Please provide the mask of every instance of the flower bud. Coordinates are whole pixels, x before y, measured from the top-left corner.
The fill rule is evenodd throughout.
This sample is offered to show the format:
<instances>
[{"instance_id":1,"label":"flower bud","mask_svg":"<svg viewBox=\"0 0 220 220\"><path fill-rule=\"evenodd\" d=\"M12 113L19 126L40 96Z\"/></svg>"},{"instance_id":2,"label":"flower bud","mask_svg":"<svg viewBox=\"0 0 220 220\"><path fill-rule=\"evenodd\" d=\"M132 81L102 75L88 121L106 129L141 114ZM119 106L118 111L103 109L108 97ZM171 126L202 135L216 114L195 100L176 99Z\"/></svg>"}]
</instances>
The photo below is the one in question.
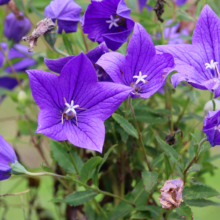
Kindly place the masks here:
<instances>
[{"instance_id":1,"label":"flower bud","mask_svg":"<svg viewBox=\"0 0 220 220\"><path fill-rule=\"evenodd\" d=\"M16 163L12 163L10 164L11 170L11 172L9 173L17 175L23 174L27 174L27 170L23 167L25 166L23 166L17 161L14 162Z\"/></svg>"},{"instance_id":2,"label":"flower bud","mask_svg":"<svg viewBox=\"0 0 220 220\"><path fill-rule=\"evenodd\" d=\"M25 104L26 100L27 100L27 96L25 92L24 91L20 91L18 94L17 98L19 103L22 105Z\"/></svg>"},{"instance_id":3,"label":"flower bud","mask_svg":"<svg viewBox=\"0 0 220 220\"><path fill-rule=\"evenodd\" d=\"M51 32L46 32L44 35L44 37L47 43L53 48L55 44L57 37L58 34L56 28L53 28L55 29Z\"/></svg>"},{"instance_id":4,"label":"flower bud","mask_svg":"<svg viewBox=\"0 0 220 220\"><path fill-rule=\"evenodd\" d=\"M174 180L169 180L165 182L164 186L162 187L160 191L161 191L161 195L159 197L160 202L162 206L162 208L169 209L173 209L180 206L181 202L183 202L182 197L182 193L184 184L182 180L179 178Z\"/></svg>"},{"instance_id":5,"label":"flower bud","mask_svg":"<svg viewBox=\"0 0 220 220\"><path fill-rule=\"evenodd\" d=\"M214 100L215 104L215 110L219 110L220 108L220 100L215 100L217 99L213 100L213 101L212 100L208 101L205 105L203 111L203 115L206 116L207 115L209 111L214 111L213 104L213 102Z\"/></svg>"}]
</instances>

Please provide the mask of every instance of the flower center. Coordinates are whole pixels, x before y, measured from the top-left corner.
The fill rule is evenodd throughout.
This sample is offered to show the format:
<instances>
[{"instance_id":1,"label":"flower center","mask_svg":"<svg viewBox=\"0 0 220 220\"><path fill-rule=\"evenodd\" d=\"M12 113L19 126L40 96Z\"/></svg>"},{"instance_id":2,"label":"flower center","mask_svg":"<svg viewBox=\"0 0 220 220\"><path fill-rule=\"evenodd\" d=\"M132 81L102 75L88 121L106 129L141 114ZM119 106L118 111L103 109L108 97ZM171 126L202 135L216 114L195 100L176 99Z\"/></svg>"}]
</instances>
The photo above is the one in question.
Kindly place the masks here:
<instances>
[{"instance_id":1,"label":"flower center","mask_svg":"<svg viewBox=\"0 0 220 220\"><path fill-rule=\"evenodd\" d=\"M115 26L115 27L119 27L120 26L116 23L120 21L120 18L114 18L114 17L112 14L110 17L110 20L107 20L106 23L109 23L109 29L110 29Z\"/></svg>"},{"instance_id":2,"label":"flower center","mask_svg":"<svg viewBox=\"0 0 220 220\"><path fill-rule=\"evenodd\" d=\"M144 84L148 82L144 79L148 76L146 75L142 75L142 73L143 72L139 71L139 75L137 76L133 76L134 80L136 78L137 79L135 83L135 84L139 84L137 83L142 82Z\"/></svg>"},{"instance_id":3,"label":"flower center","mask_svg":"<svg viewBox=\"0 0 220 220\"><path fill-rule=\"evenodd\" d=\"M218 62L214 62L212 59L210 63L205 63L206 69L210 69L212 76L212 77L216 77L220 78L220 74L217 66L218 64ZM217 75L215 72L216 69Z\"/></svg>"},{"instance_id":4,"label":"flower center","mask_svg":"<svg viewBox=\"0 0 220 220\"><path fill-rule=\"evenodd\" d=\"M214 130L218 130L220 133L220 125L217 126L216 127L215 125Z\"/></svg>"},{"instance_id":5,"label":"flower center","mask_svg":"<svg viewBox=\"0 0 220 220\"><path fill-rule=\"evenodd\" d=\"M136 81L135 83L131 83L130 87L131 86L134 90L133 89L133 93L137 94L138 93L142 93L141 88L142 85L147 83L148 81L144 78L147 78L147 75L142 75L142 72L140 71L138 76L134 76L132 77L137 80Z\"/></svg>"}]
</instances>

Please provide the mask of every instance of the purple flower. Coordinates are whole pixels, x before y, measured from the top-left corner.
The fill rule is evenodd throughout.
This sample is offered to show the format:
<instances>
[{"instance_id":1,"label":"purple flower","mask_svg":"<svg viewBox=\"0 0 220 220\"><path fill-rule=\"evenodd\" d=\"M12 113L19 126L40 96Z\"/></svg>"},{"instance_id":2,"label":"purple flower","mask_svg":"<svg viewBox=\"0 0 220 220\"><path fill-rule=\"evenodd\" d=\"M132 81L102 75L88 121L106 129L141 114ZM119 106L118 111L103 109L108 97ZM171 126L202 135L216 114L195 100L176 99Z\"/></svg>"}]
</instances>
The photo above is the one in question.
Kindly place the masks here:
<instances>
[{"instance_id":1,"label":"purple flower","mask_svg":"<svg viewBox=\"0 0 220 220\"><path fill-rule=\"evenodd\" d=\"M73 145L84 148L102 152L105 135L104 120L111 116L113 112L117 109L123 100L127 98L131 90L132 89L109 82L97 82L97 75L91 62L82 52L81 54L70 60L61 71L60 76L39 70L31 70L27 71L29 75L32 93L35 100L41 110L38 117L38 128L36 132L44 134L53 139L60 141L69 140Z\"/></svg>"},{"instance_id":2,"label":"purple flower","mask_svg":"<svg viewBox=\"0 0 220 220\"><path fill-rule=\"evenodd\" d=\"M32 27L30 20L24 16L23 19L19 20L18 20L14 14L15 13L11 13L6 16L4 26L4 34L9 40L13 39L15 43L17 43L21 40L23 36L27 35L27 34L31 29L31 25ZM24 15L21 13L20 11L20 15Z\"/></svg>"},{"instance_id":3,"label":"purple flower","mask_svg":"<svg viewBox=\"0 0 220 220\"><path fill-rule=\"evenodd\" d=\"M55 24L57 19L58 29L58 33L61 34L62 34L63 29L66 33L76 32L77 30L77 25L80 20L80 15L82 8L77 4L76 4L74 0L54 0L50 2L50 3L45 9L45 17L47 16L51 18Z\"/></svg>"},{"instance_id":4,"label":"purple flower","mask_svg":"<svg viewBox=\"0 0 220 220\"><path fill-rule=\"evenodd\" d=\"M9 143L6 142L4 138L0 135L0 181L3 180L7 179L12 175L8 174L11 170L11 168L9 164L9 162L11 163L15 163L17 160L17 158L14 150Z\"/></svg>"},{"instance_id":5,"label":"purple flower","mask_svg":"<svg viewBox=\"0 0 220 220\"><path fill-rule=\"evenodd\" d=\"M0 0L0 5L2 5L6 4L11 0Z\"/></svg>"},{"instance_id":6,"label":"purple flower","mask_svg":"<svg viewBox=\"0 0 220 220\"><path fill-rule=\"evenodd\" d=\"M112 81L109 75L98 65L96 63L102 55L109 52L109 51L105 43L104 42L92 50L87 53L86 55L90 60L94 66L95 67L98 79L98 81L107 81L112 82ZM76 57L75 54L74 56L70 56L56 59L44 59L45 63L50 70L57 73L61 73L62 70L65 65L71 60Z\"/></svg>"},{"instance_id":7,"label":"purple flower","mask_svg":"<svg viewBox=\"0 0 220 220\"><path fill-rule=\"evenodd\" d=\"M13 66L16 72L22 72L24 71L31 66L36 64L36 61L30 57L32 55L29 53L27 53L28 47L25 46L20 44L14 44L13 47L10 48L8 54L8 59L11 60L19 58L22 59L17 62L13 64ZM18 83L17 83L16 79L10 77L4 76L5 77L0 77L0 87L3 88L10 90L17 86ZM3 53L0 50L0 67L1 69L3 65L5 61L5 59ZM1 46L6 53L7 51L7 44L3 42L2 41ZM13 72L12 71L10 67L8 66L3 70L9 74ZM0 102L1 102L4 96L3 96L1 97L0 98Z\"/></svg>"},{"instance_id":8,"label":"purple flower","mask_svg":"<svg viewBox=\"0 0 220 220\"><path fill-rule=\"evenodd\" d=\"M149 0L137 0L138 2L139 12L141 13L142 12L144 7L146 7L149 11L153 10L153 7L152 7L148 5L147 6L147 1Z\"/></svg>"},{"instance_id":9,"label":"purple flower","mask_svg":"<svg viewBox=\"0 0 220 220\"><path fill-rule=\"evenodd\" d=\"M140 24L136 23L135 25L134 32L130 40L127 50L126 56L116 52L108 53L101 57L97 64L101 66L110 76L114 82L123 85L125 85L129 88L133 88L130 94L132 98L140 97L143 98L148 98L160 89L165 83L170 70L174 65L174 60L172 55L168 54L156 55L155 48L150 36L146 31Z\"/></svg>"},{"instance_id":10,"label":"purple flower","mask_svg":"<svg viewBox=\"0 0 220 220\"><path fill-rule=\"evenodd\" d=\"M175 1L177 5L180 6L181 6L186 3L187 0L175 0L177 1L174 0L174 3Z\"/></svg>"},{"instance_id":11,"label":"purple flower","mask_svg":"<svg viewBox=\"0 0 220 220\"><path fill-rule=\"evenodd\" d=\"M207 4L203 9L197 22L195 30L193 36L192 41L192 45L187 44L181 45L171 45L157 46L158 53L165 52L170 53L174 56L176 67L175 65L175 70L179 72L173 75L171 80L175 88L180 81L186 81L193 86L200 89L205 90L210 90L211 92L215 92L215 99L220 95L220 75L219 71L220 57L219 51L220 39L219 37L220 21L218 17Z\"/></svg>"},{"instance_id":12,"label":"purple flower","mask_svg":"<svg viewBox=\"0 0 220 220\"><path fill-rule=\"evenodd\" d=\"M96 0L92 0L91 4L90 4L85 12L84 16L82 20L83 31L88 34L88 38L93 41L100 43L105 42L108 48L115 51L125 42L127 41L129 36L131 33L135 23L131 20L130 13L130 9L128 9L124 0L101 0L103 1Z\"/></svg>"},{"instance_id":13,"label":"purple flower","mask_svg":"<svg viewBox=\"0 0 220 220\"><path fill-rule=\"evenodd\" d=\"M217 145L220 145L220 110L216 110L218 111L209 111L209 113L207 115L204 120L204 124L203 131L207 136L208 140L213 147Z\"/></svg>"}]
</instances>

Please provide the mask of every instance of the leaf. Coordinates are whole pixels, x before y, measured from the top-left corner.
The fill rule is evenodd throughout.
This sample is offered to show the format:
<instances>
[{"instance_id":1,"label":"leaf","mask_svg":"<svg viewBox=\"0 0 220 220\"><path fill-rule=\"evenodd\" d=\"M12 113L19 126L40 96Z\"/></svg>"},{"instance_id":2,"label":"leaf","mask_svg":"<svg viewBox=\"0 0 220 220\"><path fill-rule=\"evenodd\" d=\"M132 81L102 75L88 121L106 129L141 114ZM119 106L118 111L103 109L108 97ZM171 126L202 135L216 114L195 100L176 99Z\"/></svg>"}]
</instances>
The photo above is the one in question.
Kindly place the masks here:
<instances>
[{"instance_id":1,"label":"leaf","mask_svg":"<svg viewBox=\"0 0 220 220\"><path fill-rule=\"evenodd\" d=\"M144 185L144 187L147 192L150 192L152 188L156 185L157 181L158 175L155 171L144 171L146 172L142 172L142 177Z\"/></svg>"},{"instance_id":2,"label":"leaf","mask_svg":"<svg viewBox=\"0 0 220 220\"><path fill-rule=\"evenodd\" d=\"M197 172L201 170L203 166L199 164L193 164L188 171L188 173L191 172Z\"/></svg>"},{"instance_id":3,"label":"leaf","mask_svg":"<svg viewBox=\"0 0 220 220\"><path fill-rule=\"evenodd\" d=\"M92 178L93 175L96 170L96 167L102 162L102 158L98 156L96 157L92 157L91 159L87 160L87 161L83 166L80 173L80 177L81 177L80 181L82 182L86 182L91 178Z\"/></svg>"},{"instance_id":4,"label":"leaf","mask_svg":"<svg viewBox=\"0 0 220 220\"><path fill-rule=\"evenodd\" d=\"M195 156L194 146L195 142L193 140L190 142L189 151L190 160L192 160Z\"/></svg>"},{"instance_id":5,"label":"leaf","mask_svg":"<svg viewBox=\"0 0 220 220\"><path fill-rule=\"evenodd\" d=\"M75 174L76 172L69 155L66 150L62 144L56 141L52 140L50 140L50 145L52 153L52 154L54 158L58 163L66 172L73 173ZM83 164L82 160L81 159L78 155L77 153L73 152L72 148L70 151L70 152L72 155L77 167L78 171L80 172L82 168Z\"/></svg>"},{"instance_id":6,"label":"leaf","mask_svg":"<svg viewBox=\"0 0 220 220\"><path fill-rule=\"evenodd\" d=\"M184 200L198 199L202 199L212 197L219 195L219 192L214 189L211 187L204 184L199 185L199 184L195 185L194 185L188 188L184 188L183 192L183 196Z\"/></svg>"},{"instance_id":7,"label":"leaf","mask_svg":"<svg viewBox=\"0 0 220 220\"><path fill-rule=\"evenodd\" d=\"M35 5L32 4L32 1L30 1L29 4L28 4L32 12L37 15L40 19L44 19L44 17L45 19L44 14L42 14L39 10L35 9L37 8L33 6Z\"/></svg>"},{"instance_id":8,"label":"leaf","mask_svg":"<svg viewBox=\"0 0 220 220\"><path fill-rule=\"evenodd\" d=\"M157 136L156 138L159 143L160 143L161 147L165 152L171 161L175 163L178 167L179 165L179 167L182 171L183 169L181 165L178 160L179 158L178 154L174 148L169 145L160 138Z\"/></svg>"},{"instance_id":9,"label":"leaf","mask_svg":"<svg viewBox=\"0 0 220 220\"><path fill-rule=\"evenodd\" d=\"M62 199L56 200L52 200L52 202L57 202L66 203L70 205L71 206L76 206L81 205L90 200L94 198L97 194L98 193L92 190L84 190L86 191L81 191L75 192L67 196L65 199L61 200Z\"/></svg>"},{"instance_id":10,"label":"leaf","mask_svg":"<svg viewBox=\"0 0 220 220\"><path fill-rule=\"evenodd\" d=\"M164 158L165 168L166 179L169 179L170 174L172 173L172 169L168 158L166 154L164 154Z\"/></svg>"},{"instance_id":11,"label":"leaf","mask_svg":"<svg viewBox=\"0 0 220 220\"><path fill-rule=\"evenodd\" d=\"M184 216L186 220L192 220L192 214L193 214L190 208L183 202L182 202L179 208L176 209L177 212L179 216Z\"/></svg>"},{"instance_id":12,"label":"leaf","mask_svg":"<svg viewBox=\"0 0 220 220\"><path fill-rule=\"evenodd\" d=\"M33 121L29 120L28 121L28 122L24 120L17 120L17 124L18 128L21 133L21 134L26 135L30 135L29 128L28 126L29 124L32 134L35 134L35 132L37 128L37 123Z\"/></svg>"},{"instance_id":13,"label":"leaf","mask_svg":"<svg viewBox=\"0 0 220 220\"><path fill-rule=\"evenodd\" d=\"M199 154L199 156L202 152L203 153L212 148L211 144L209 142L205 142L202 146L200 151Z\"/></svg>"},{"instance_id":14,"label":"leaf","mask_svg":"<svg viewBox=\"0 0 220 220\"><path fill-rule=\"evenodd\" d=\"M62 38L64 43L65 48L69 55L74 55L73 49L72 48L72 44L69 38L65 32L63 30L62 34Z\"/></svg>"},{"instance_id":15,"label":"leaf","mask_svg":"<svg viewBox=\"0 0 220 220\"><path fill-rule=\"evenodd\" d=\"M114 113L112 116L114 120L118 122L120 125L127 133L136 138L138 138L138 134L136 130L131 123L126 120L125 118L118 114Z\"/></svg>"},{"instance_id":16,"label":"leaf","mask_svg":"<svg viewBox=\"0 0 220 220\"><path fill-rule=\"evenodd\" d=\"M220 206L220 203L215 202L210 200L202 199L195 199L193 200L185 200L184 202L190 206L202 207L211 206Z\"/></svg>"},{"instance_id":17,"label":"leaf","mask_svg":"<svg viewBox=\"0 0 220 220\"><path fill-rule=\"evenodd\" d=\"M161 120L161 118L157 118L153 121L155 122L153 122L146 127L142 132L142 135L148 131L157 121Z\"/></svg>"},{"instance_id":18,"label":"leaf","mask_svg":"<svg viewBox=\"0 0 220 220\"><path fill-rule=\"evenodd\" d=\"M154 168L155 167L160 168L164 160L164 153L161 153L159 156L154 159L151 163L151 167Z\"/></svg>"},{"instance_id":19,"label":"leaf","mask_svg":"<svg viewBox=\"0 0 220 220\"><path fill-rule=\"evenodd\" d=\"M24 8L23 5L23 1L21 0L14 0L15 3L19 10L24 14L25 14Z\"/></svg>"},{"instance_id":20,"label":"leaf","mask_svg":"<svg viewBox=\"0 0 220 220\"><path fill-rule=\"evenodd\" d=\"M44 171L50 173L54 173L54 171L50 169L50 168L46 166L42 163L42 165L41 166Z\"/></svg>"},{"instance_id":21,"label":"leaf","mask_svg":"<svg viewBox=\"0 0 220 220\"><path fill-rule=\"evenodd\" d=\"M150 211L151 215L152 218L154 219L158 219L160 213L162 208L160 207L148 205L141 205L143 206L138 206L134 209L136 210L143 211Z\"/></svg>"},{"instance_id":22,"label":"leaf","mask_svg":"<svg viewBox=\"0 0 220 220\"><path fill-rule=\"evenodd\" d=\"M144 212L139 212L133 215L132 215L130 219L150 219L151 217L150 212L148 211L142 211Z\"/></svg>"},{"instance_id":23,"label":"leaf","mask_svg":"<svg viewBox=\"0 0 220 220\"><path fill-rule=\"evenodd\" d=\"M179 217L177 213L171 213L169 216L169 220L183 220L183 218Z\"/></svg>"}]
</instances>

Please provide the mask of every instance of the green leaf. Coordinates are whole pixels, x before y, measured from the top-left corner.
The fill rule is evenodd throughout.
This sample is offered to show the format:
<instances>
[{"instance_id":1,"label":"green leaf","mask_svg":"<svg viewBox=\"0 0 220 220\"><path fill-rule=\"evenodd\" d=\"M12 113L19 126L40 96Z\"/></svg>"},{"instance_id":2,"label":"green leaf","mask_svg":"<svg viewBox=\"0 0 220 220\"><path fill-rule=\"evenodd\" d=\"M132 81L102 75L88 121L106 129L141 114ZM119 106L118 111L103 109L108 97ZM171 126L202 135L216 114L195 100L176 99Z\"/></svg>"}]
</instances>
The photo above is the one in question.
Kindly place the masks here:
<instances>
[{"instance_id":1,"label":"green leaf","mask_svg":"<svg viewBox=\"0 0 220 220\"><path fill-rule=\"evenodd\" d=\"M146 205L141 205L143 206L138 206L134 209L140 211L150 211L151 215L151 218L156 219L158 219L160 213L162 208L156 206Z\"/></svg>"},{"instance_id":2,"label":"green leaf","mask_svg":"<svg viewBox=\"0 0 220 220\"><path fill-rule=\"evenodd\" d=\"M142 135L148 131L157 121L161 120L161 118L157 118L153 121L155 122L153 122L146 127L142 132Z\"/></svg>"},{"instance_id":3,"label":"green leaf","mask_svg":"<svg viewBox=\"0 0 220 220\"><path fill-rule=\"evenodd\" d=\"M71 41L70 40L66 33L63 31L62 34L62 36L65 48L69 55L74 55L74 54Z\"/></svg>"},{"instance_id":4,"label":"green leaf","mask_svg":"<svg viewBox=\"0 0 220 220\"><path fill-rule=\"evenodd\" d=\"M123 129L130 135L136 138L138 138L138 134L136 130L131 123L128 122L125 118L118 114L114 113L112 116L114 120L118 122Z\"/></svg>"},{"instance_id":5,"label":"green leaf","mask_svg":"<svg viewBox=\"0 0 220 220\"><path fill-rule=\"evenodd\" d=\"M168 158L166 154L164 154L164 158L165 168L166 179L169 179L170 174L171 176L172 170L172 169Z\"/></svg>"},{"instance_id":6,"label":"green leaf","mask_svg":"<svg viewBox=\"0 0 220 220\"><path fill-rule=\"evenodd\" d=\"M209 142L205 142L202 146L200 151L199 154L199 156L202 152L203 153L212 148L211 144Z\"/></svg>"},{"instance_id":7,"label":"green leaf","mask_svg":"<svg viewBox=\"0 0 220 220\"><path fill-rule=\"evenodd\" d=\"M191 161L195 156L194 146L195 142L193 140L190 142L189 151L189 155Z\"/></svg>"},{"instance_id":8,"label":"green leaf","mask_svg":"<svg viewBox=\"0 0 220 220\"><path fill-rule=\"evenodd\" d=\"M52 202L57 202L66 203L70 205L71 206L76 206L81 205L90 200L94 198L97 194L98 193L92 190L84 190L86 191L81 191L75 192L67 196L65 199L61 200L62 199L56 200L52 200Z\"/></svg>"},{"instance_id":9,"label":"green leaf","mask_svg":"<svg viewBox=\"0 0 220 220\"><path fill-rule=\"evenodd\" d=\"M150 212L148 211L141 211L143 212L139 212L133 215L132 215L130 219L150 219L151 217Z\"/></svg>"},{"instance_id":10,"label":"green leaf","mask_svg":"<svg viewBox=\"0 0 220 220\"><path fill-rule=\"evenodd\" d=\"M179 19L181 20L190 21L196 21L196 19L191 16L191 15L184 11L178 8L178 9L175 10Z\"/></svg>"},{"instance_id":11,"label":"green leaf","mask_svg":"<svg viewBox=\"0 0 220 220\"><path fill-rule=\"evenodd\" d=\"M92 178L93 175L96 170L96 167L102 162L102 158L98 156L96 157L92 157L91 159L87 160L88 161L84 164L80 173L80 177L81 177L80 181L82 182L86 182L91 178Z\"/></svg>"},{"instance_id":12,"label":"green leaf","mask_svg":"<svg viewBox=\"0 0 220 220\"><path fill-rule=\"evenodd\" d=\"M162 153L151 162L151 166L152 168L157 167L155 168L160 168L164 160L164 153Z\"/></svg>"},{"instance_id":13,"label":"green leaf","mask_svg":"<svg viewBox=\"0 0 220 220\"><path fill-rule=\"evenodd\" d=\"M54 173L54 171L50 169L50 168L46 166L42 163L42 165L41 166L44 171L50 173Z\"/></svg>"},{"instance_id":14,"label":"green leaf","mask_svg":"<svg viewBox=\"0 0 220 220\"><path fill-rule=\"evenodd\" d=\"M66 150L64 146L60 143L56 141L52 140L50 140L50 145L52 153L52 154L54 158L58 163L66 172L73 173L75 174L76 172L69 155ZM82 160L81 159L78 155L77 153L73 152L72 148L70 151L70 152L72 155L77 167L79 172L81 171L83 164Z\"/></svg>"},{"instance_id":15,"label":"green leaf","mask_svg":"<svg viewBox=\"0 0 220 220\"><path fill-rule=\"evenodd\" d=\"M220 206L220 203L215 202L210 200L202 199L195 199L193 200L185 200L184 202L190 206L202 207L211 206Z\"/></svg>"},{"instance_id":16,"label":"green leaf","mask_svg":"<svg viewBox=\"0 0 220 220\"><path fill-rule=\"evenodd\" d=\"M179 160L179 156L175 149L168 144L159 137L157 136L156 138L159 143L160 143L161 147L165 152L166 154L172 162L173 162L178 166L179 166L180 169L183 170L182 165L179 163L178 158Z\"/></svg>"},{"instance_id":17,"label":"green leaf","mask_svg":"<svg viewBox=\"0 0 220 220\"><path fill-rule=\"evenodd\" d=\"M184 216L186 220L192 220L192 216L193 214L190 208L183 202L182 202L179 208L176 209L177 212L179 216Z\"/></svg>"},{"instance_id":18,"label":"green leaf","mask_svg":"<svg viewBox=\"0 0 220 220\"><path fill-rule=\"evenodd\" d=\"M169 216L169 220L183 220L183 218L179 217L177 213L171 213Z\"/></svg>"},{"instance_id":19,"label":"green leaf","mask_svg":"<svg viewBox=\"0 0 220 220\"><path fill-rule=\"evenodd\" d=\"M19 10L24 14L25 14L24 8L23 5L23 1L21 0L14 0L15 3Z\"/></svg>"},{"instance_id":20,"label":"green leaf","mask_svg":"<svg viewBox=\"0 0 220 220\"><path fill-rule=\"evenodd\" d=\"M17 122L18 130L22 133L20 134L26 135L30 135L29 128L28 126L29 124L32 134L36 134L35 133L37 129L37 123L33 121L29 120L28 121L28 122L24 120L17 120Z\"/></svg>"},{"instance_id":21,"label":"green leaf","mask_svg":"<svg viewBox=\"0 0 220 220\"><path fill-rule=\"evenodd\" d=\"M219 195L219 192L214 189L211 187L204 184L199 185L199 184L195 185L194 185L188 188L184 188L183 192L183 196L184 200L198 199L202 199L212 197Z\"/></svg>"},{"instance_id":22,"label":"green leaf","mask_svg":"<svg viewBox=\"0 0 220 220\"><path fill-rule=\"evenodd\" d=\"M44 14L43 14L38 10L36 8L32 3L32 1L30 1L29 4L28 4L32 12L36 15L41 19L42 19L46 18L44 16Z\"/></svg>"},{"instance_id":23,"label":"green leaf","mask_svg":"<svg viewBox=\"0 0 220 220\"><path fill-rule=\"evenodd\" d=\"M151 189L155 186L157 182L158 174L156 172L152 171L144 171L146 172L142 172L142 177L144 185L144 187L147 192L151 192Z\"/></svg>"},{"instance_id":24,"label":"green leaf","mask_svg":"<svg viewBox=\"0 0 220 220\"><path fill-rule=\"evenodd\" d=\"M188 171L188 173L191 172L197 172L201 170L203 166L199 164L193 164Z\"/></svg>"}]
</instances>

